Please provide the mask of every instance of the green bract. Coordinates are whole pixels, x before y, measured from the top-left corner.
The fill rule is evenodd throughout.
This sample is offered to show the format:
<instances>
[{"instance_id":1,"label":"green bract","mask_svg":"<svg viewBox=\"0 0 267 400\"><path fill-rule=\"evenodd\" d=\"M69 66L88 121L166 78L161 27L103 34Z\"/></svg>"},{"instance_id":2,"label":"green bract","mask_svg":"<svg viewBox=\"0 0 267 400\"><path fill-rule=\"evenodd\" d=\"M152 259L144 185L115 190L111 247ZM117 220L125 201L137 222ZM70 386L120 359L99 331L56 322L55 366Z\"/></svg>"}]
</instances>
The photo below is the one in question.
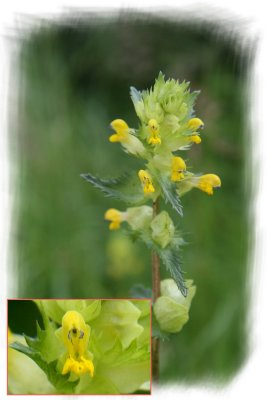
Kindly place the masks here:
<instances>
[{"instance_id":1,"label":"green bract","mask_svg":"<svg viewBox=\"0 0 267 400\"><path fill-rule=\"evenodd\" d=\"M152 220L153 214L153 210L151 207L147 206L141 206L139 207L135 207L129 208L126 210L127 214L127 221L133 230L140 231L147 229L150 224Z\"/></svg>"},{"instance_id":2,"label":"green bract","mask_svg":"<svg viewBox=\"0 0 267 400\"><path fill-rule=\"evenodd\" d=\"M15 342L10 345L9 384L10 393L23 394L55 393L62 394L112 394L131 393L136 391L143 385L150 381L150 300L144 300L137 301L122 300L40 300L36 301L42 315L45 330L38 329L38 334L36 338L25 337L25 341L15 338ZM29 373L33 372L31 379L24 379L27 374L25 368L29 364ZM65 318L67 325L60 326ZM36 381L32 378L36 375ZM38 390L41 384L42 389ZM76 330L72 332L72 327ZM76 340L76 331L78 335Z\"/></svg>"},{"instance_id":3,"label":"green bract","mask_svg":"<svg viewBox=\"0 0 267 400\"><path fill-rule=\"evenodd\" d=\"M10 347L8 350L8 394L20 394L24 393L31 394L51 394L56 393L56 391L52 384L49 382L43 370L39 368L37 364L30 358L26 355ZM24 337L20 335L14 334L9 331L8 337L8 341L9 345L15 342L23 346L26 346L26 342Z\"/></svg>"},{"instance_id":4,"label":"green bract","mask_svg":"<svg viewBox=\"0 0 267 400\"><path fill-rule=\"evenodd\" d=\"M163 211L157 215L153 220L151 223L152 236L153 240L159 244L162 248L164 248L170 243L174 236L175 230L175 228L172 220L169 215L166 211Z\"/></svg>"},{"instance_id":5,"label":"green bract","mask_svg":"<svg viewBox=\"0 0 267 400\"><path fill-rule=\"evenodd\" d=\"M174 280L170 279L165 280L161 281L161 295L156 301L154 305L154 313L160 328L163 332L172 333L176 333L180 331L183 327L185 323L189 320L189 312L192 300L196 292L196 288L193 284L193 280L187 280L186 285L188 289L188 296L185 298L181 293L176 284Z\"/></svg>"}]
</instances>

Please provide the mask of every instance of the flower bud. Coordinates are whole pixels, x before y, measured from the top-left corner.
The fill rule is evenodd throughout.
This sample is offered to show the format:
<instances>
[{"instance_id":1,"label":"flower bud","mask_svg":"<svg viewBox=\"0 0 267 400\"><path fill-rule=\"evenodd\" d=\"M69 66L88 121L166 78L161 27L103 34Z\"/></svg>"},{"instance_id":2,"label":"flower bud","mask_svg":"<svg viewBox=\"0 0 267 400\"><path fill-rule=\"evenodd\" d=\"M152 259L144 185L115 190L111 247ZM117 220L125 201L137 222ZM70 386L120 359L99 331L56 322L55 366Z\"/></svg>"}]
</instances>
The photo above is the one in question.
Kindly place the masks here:
<instances>
[{"instance_id":1,"label":"flower bud","mask_svg":"<svg viewBox=\"0 0 267 400\"><path fill-rule=\"evenodd\" d=\"M196 287L192 285L193 281L189 280L186 281L186 285L188 289L188 294L186 298L181 293L173 279L168 279L161 281L161 295L156 301L154 305L154 312L157 320L159 324L161 330L167 332L172 333L176 333L180 331L189 319L189 311L191 303L196 291Z\"/></svg>"},{"instance_id":2,"label":"flower bud","mask_svg":"<svg viewBox=\"0 0 267 400\"><path fill-rule=\"evenodd\" d=\"M128 208L127 211L127 221L133 230L140 230L140 231L148 227L152 220L153 215L153 211L152 207L146 206L139 206L141 207L136 207Z\"/></svg>"},{"instance_id":3,"label":"flower bud","mask_svg":"<svg viewBox=\"0 0 267 400\"><path fill-rule=\"evenodd\" d=\"M166 211L163 211L157 215L152 221L151 224L152 236L153 240L157 243L163 248L165 248L171 241L174 235L175 229L173 222L169 215Z\"/></svg>"}]
</instances>

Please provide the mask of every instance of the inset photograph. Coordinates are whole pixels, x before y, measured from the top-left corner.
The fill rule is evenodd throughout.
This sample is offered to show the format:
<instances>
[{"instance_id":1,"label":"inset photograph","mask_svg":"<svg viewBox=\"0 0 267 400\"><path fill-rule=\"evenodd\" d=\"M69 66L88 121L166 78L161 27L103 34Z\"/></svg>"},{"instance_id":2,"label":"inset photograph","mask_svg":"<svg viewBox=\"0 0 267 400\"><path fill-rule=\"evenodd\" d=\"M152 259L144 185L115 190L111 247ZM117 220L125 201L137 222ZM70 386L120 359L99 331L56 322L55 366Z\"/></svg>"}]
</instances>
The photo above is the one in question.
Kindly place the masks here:
<instances>
[{"instance_id":1,"label":"inset photograph","mask_svg":"<svg viewBox=\"0 0 267 400\"><path fill-rule=\"evenodd\" d=\"M37 299L32 300L16 299L8 299L8 394L133 394L151 394L151 299L143 299Z\"/></svg>"}]
</instances>

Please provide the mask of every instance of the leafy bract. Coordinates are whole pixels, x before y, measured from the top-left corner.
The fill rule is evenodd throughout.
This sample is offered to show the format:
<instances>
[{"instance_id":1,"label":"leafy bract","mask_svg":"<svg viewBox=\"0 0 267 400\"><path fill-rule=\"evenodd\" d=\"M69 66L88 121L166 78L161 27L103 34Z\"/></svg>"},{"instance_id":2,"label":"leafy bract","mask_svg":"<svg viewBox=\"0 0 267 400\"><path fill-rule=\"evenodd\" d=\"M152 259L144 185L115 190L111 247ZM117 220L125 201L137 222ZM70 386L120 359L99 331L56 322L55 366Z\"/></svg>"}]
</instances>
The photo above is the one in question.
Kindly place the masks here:
<instances>
[{"instance_id":1,"label":"leafy bract","mask_svg":"<svg viewBox=\"0 0 267 400\"><path fill-rule=\"evenodd\" d=\"M141 204L146 200L139 180L137 174L125 174L117 178L107 179L96 177L88 173L89 174L83 174L81 175L86 181L90 183L95 187L99 189L104 192L107 197L112 197L116 199L124 201L126 204L130 204L134 205Z\"/></svg>"},{"instance_id":2,"label":"leafy bract","mask_svg":"<svg viewBox=\"0 0 267 400\"><path fill-rule=\"evenodd\" d=\"M68 381L69 375L64 375L60 374L57 370L57 360L53 361L49 363L43 359L40 353L32 348L26 346L20 343L15 342L11 344L10 343L10 347L26 355L34 361L43 371L46 375L50 383L57 389L58 393L65 394L73 394L75 390L76 385L78 384L78 381Z\"/></svg>"}]
</instances>

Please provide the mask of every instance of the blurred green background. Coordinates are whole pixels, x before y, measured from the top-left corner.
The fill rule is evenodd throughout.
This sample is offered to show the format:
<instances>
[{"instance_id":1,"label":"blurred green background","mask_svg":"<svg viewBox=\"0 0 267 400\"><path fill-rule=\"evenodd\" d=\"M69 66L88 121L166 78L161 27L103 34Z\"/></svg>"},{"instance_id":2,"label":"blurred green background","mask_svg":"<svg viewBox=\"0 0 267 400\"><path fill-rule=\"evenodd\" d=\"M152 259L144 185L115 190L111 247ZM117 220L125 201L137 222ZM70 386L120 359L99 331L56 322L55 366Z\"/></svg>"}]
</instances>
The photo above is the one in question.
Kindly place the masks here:
<instances>
[{"instance_id":1,"label":"blurred green background","mask_svg":"<svg viewBox=\"0 0 267 400\"><path fill-rule=\"evenodd\" d=\"M143 245L130 243L121 232L113 233L108 230L108 224L103 218L105 210L111 207L123 209L126 205L105 197L81 178L79 174L89 172L104 177L115 177L128 170L142 166L140 161L123 153L119 145L108 142L110 133L109 122L116 118L123 118L134 128L138 123L129 95L129 86L144 90L152 85L160 70L168 77L190 81L192 90L202 90L196 105L196 113L205 123L202 144L194 147L186 154L194 171L216 173L222 178L222 188L211 197L195 189L183 198L184 219L169 210L188 243L183 252L185 277L194 279L198 291L192 305L190 320L181 333L161 346L161 382L193 382L207 380L225 381L237 371L246 356L247 348L247 295L249 227L248 206L250 185L245 181L246 143L245 107L247 78L252 57L250 52L241 51L234 36L219 33L215 25L204 23L171 22L164 18L122 13L118 18L101 18L96 15L80 20L78 15L72 22L43 24L22 40L19 64L20 91L18 140L19 144L18 167L19 180L16 212L17 218L14 244L20 297L128 297L131 287L138 282L151 287L150 253ZM168 276L162 267L162 278ZM22 312L16 319L24 318Z\"/></svg>"}]
</instances>

